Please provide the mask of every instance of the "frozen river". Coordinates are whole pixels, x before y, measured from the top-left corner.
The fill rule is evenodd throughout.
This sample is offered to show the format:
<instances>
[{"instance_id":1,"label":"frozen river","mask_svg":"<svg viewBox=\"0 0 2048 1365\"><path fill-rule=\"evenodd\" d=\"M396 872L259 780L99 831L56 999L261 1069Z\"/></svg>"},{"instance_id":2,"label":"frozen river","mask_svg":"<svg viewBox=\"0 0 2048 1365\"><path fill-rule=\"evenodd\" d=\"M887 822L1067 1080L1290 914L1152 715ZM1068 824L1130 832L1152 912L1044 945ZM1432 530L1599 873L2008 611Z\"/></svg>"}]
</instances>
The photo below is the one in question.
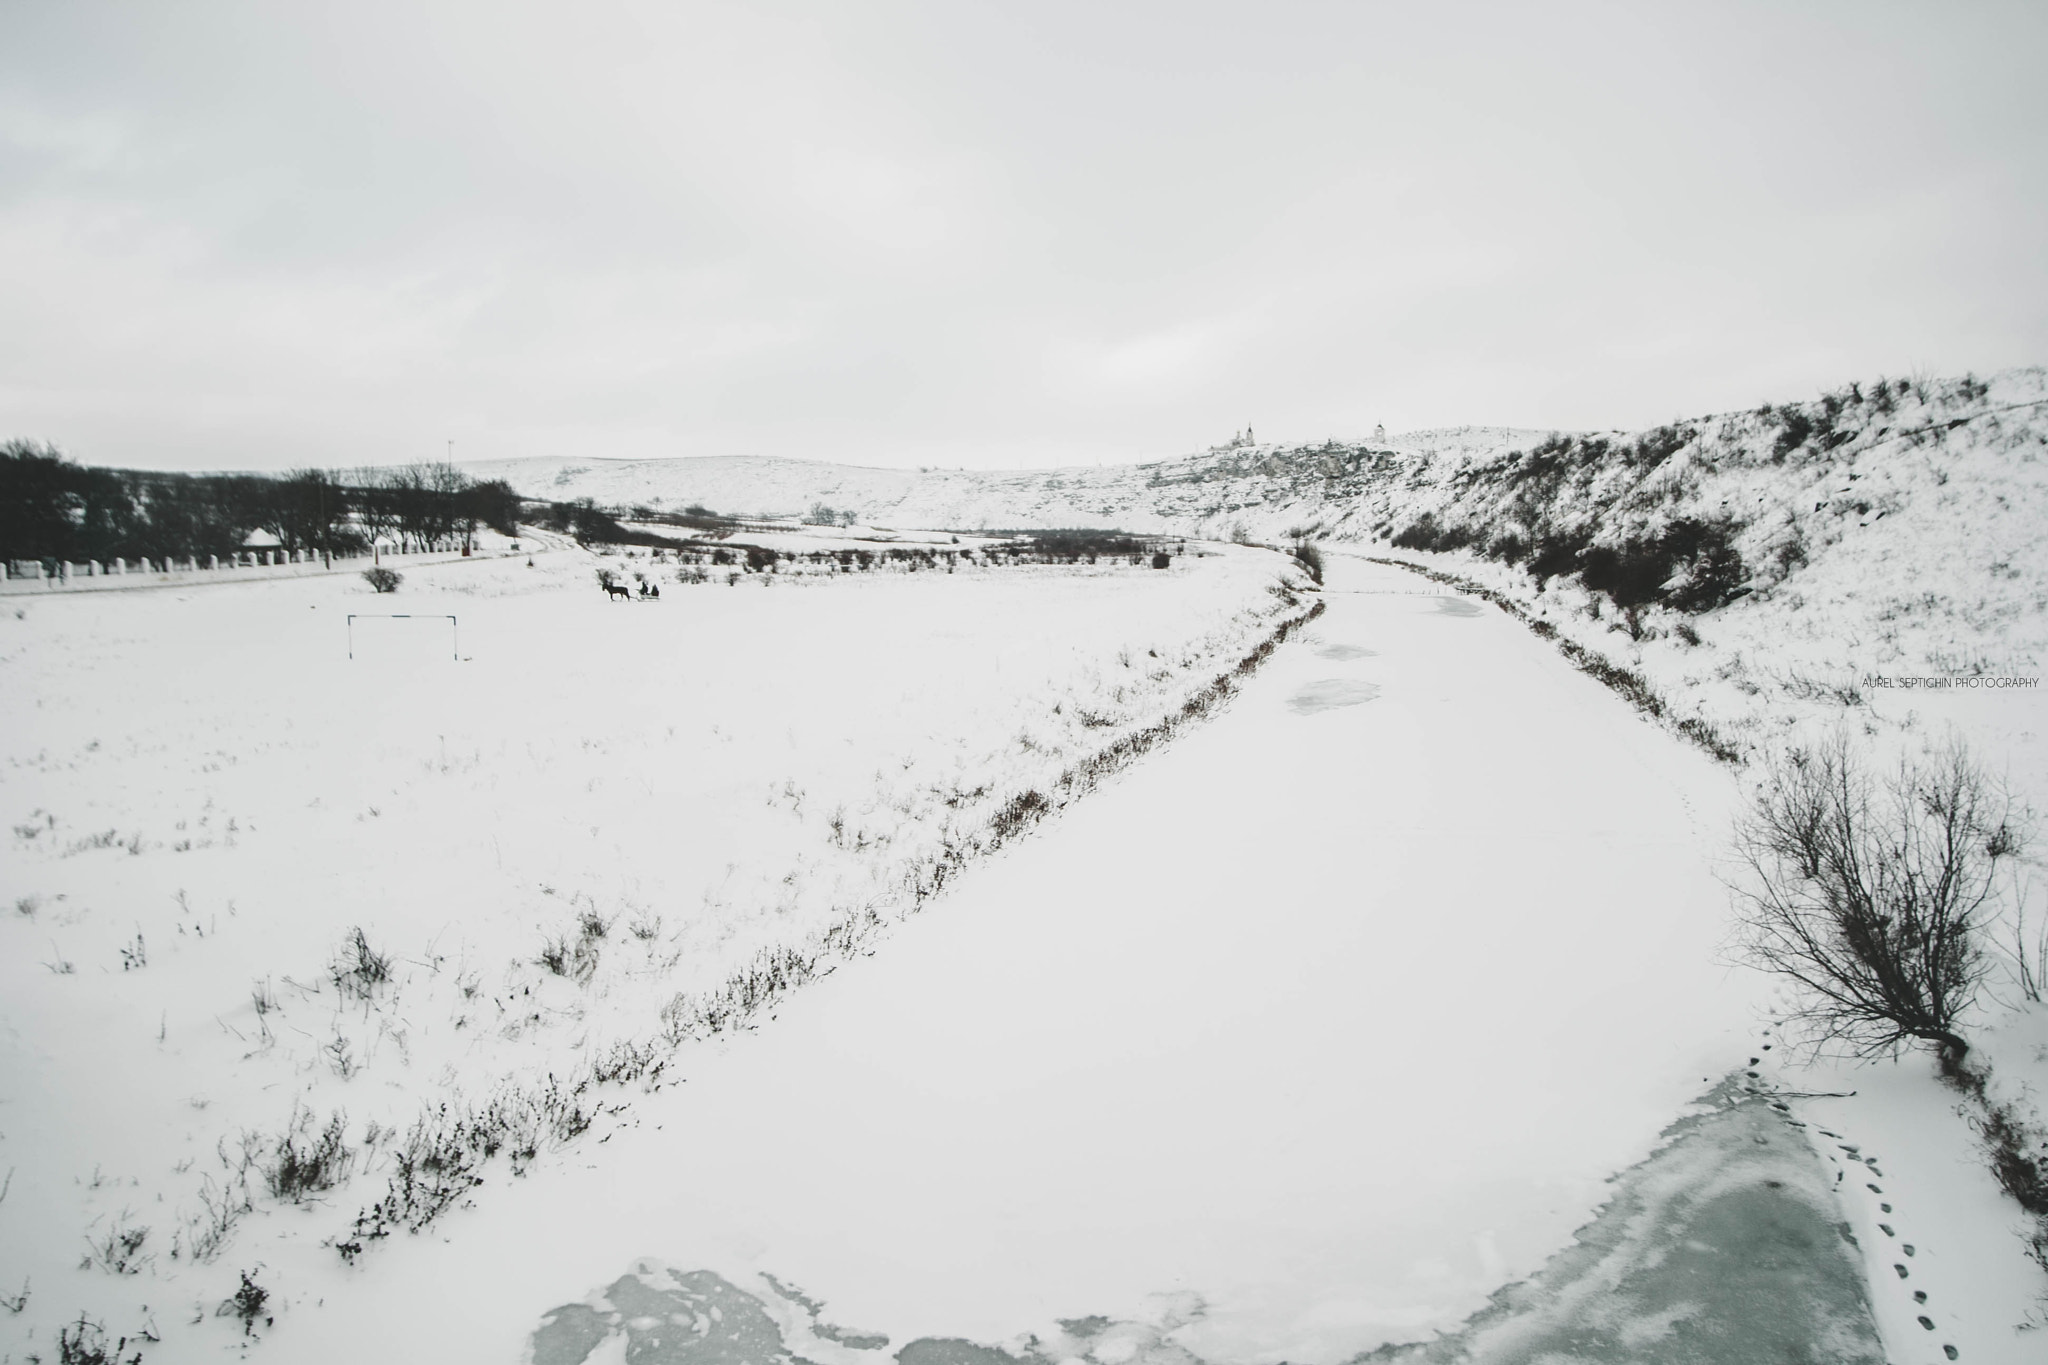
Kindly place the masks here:
<instances>
[{"instance_id":1,"label":"frozen river","mask_svg":"<svg viewBox=\"0 0 2048 1365\"><path fill-rule=\"evenodd\" d=\"M1559 1251L1690 1104L1753 1053L1759 981L1724 964L1726 900L1706 860L1724 832L1734 783L1489 606L1419 592L1413 576L1333 556L1327 614L1273 657L1229 707L957 883L868 957L801 991L754 1034L685 1052L682 1084L633 1103L637 1125L482 1193L478 1208L368 1255L351 1283L290 1328L292 1359L519 1359L548 1311L613 1284L638 1260L704 1311L728 1290L761 1307L777 1343L720 1360L793 1353L820 1362L880 1361L919 1338L996 1343L1099 1324L1145 1324L1203 1359L1326 1362L1453 1328ZM629 1318L645 1336L669 1309L556 1314L543 1365L623 1358Z\"/></svg>"}]
</instances>

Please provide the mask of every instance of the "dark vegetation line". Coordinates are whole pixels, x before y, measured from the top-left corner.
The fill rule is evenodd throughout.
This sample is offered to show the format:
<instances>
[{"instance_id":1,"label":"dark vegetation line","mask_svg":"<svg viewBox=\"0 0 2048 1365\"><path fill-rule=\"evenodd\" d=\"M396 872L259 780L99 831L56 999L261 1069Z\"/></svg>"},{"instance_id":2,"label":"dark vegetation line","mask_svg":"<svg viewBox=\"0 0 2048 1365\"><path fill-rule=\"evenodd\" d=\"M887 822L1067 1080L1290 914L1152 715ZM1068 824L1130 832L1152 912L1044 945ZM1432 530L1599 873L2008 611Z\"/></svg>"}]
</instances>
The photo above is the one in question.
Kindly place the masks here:
<instances>
[{"instance_id":1,"label":"dark vegetation line","mask_svg":"<svg viewBox=\"0 0 2048 1365\"><path fill-rule=\"evenodd\" d=\"M341 555L362 551L380 539L423 547L474 535L480 525L514 538L522 522L571 537L582 547L639 546L673 553L678 564L739 565L757 573L789 560L856 573L878 565L932 569L959 561L988 564L1095 564L1106 559L1168 567L1164 559L1181 548L1179 537L1139 538L1112 529L1058 528L999 533L1003 541L977 550L900 546L798 553L745 543L747 531L788 529L778 523L719 514L696 504L677 512L602 507L587 498L561 503L523 498L502 480L478 482L442 463L342 471L303 469L282 476L138 471L78 465L48 446L13 440L0 445L0 561L54 565L131 558L174 559L234 556L254 531L268 532L288 551Z\"/></svg>"},{"instance_id":2,"label":"dark vegetation line","mask_svg":"<svg viewBox=\"0 0 2048 1365\"><path fill-rule=\"evenodd\" d=\"M1641 674L1618 665L1599 654L1561 635L1550 622L1532 616L1511 597L1468 578L1393 557L1361 556L1368 562L1400 568L1486 600L1555 646L1573 666L1610 688L1650 719L1663 723L1722 763L1740 767L1744 759L1743 752L1720 735L1710 724L1698 717L1673 718L1666 704Z\"/></svg>"},{"instance_id":3,"label":"dark vegetation line","mask_svg":"<svg viewBox=\"0 0 2048 1365\"><path fill-rule=\"evenodd\" d=\"M252 531L272 533L286 550L347 555L383 538L422 546L474 535L480 524L514 536L522 501L503 481L477 483L445 463L343 472L305 469L278 478L257 474L199 474L111 469L74 464L53 448L14 440L0 445L0 558L15 562L79 562L131 558L227 557L241 550Z\"/></svg>"},{"instance_id":4,"label":"dark vegetation line","mask_svg":"<svg viewBox=\"0 0 2048 1365\"><path fill-rule=\"evenodd\" d=\"M1635 629L1635 614L1652 605L1689 615L1708 613L1751 592L1755 581L1776 582L1806 562L1806 546L1794 527L1764 551L1763 563L1746 563L1735 542L1752 527L1732 511L1673 517L1670 512L1699 486L1700 473L1724 467L1783 468L1827 463L1837 449L1868 435L1874 444L1939 444L1950 430L2039 402L1983 410L1989 386L1968 375L1955 381L1881 380L1867 388L1855 382L1809 403L1769 405L1713 423L1681 421L1628 438L1557 433L1532 446L1460 469L1448 482L1450 505L1416 515L1400 527L1390 518L1373 528L1396 548L1429 552L1464 551L1524 569L1541 589L1552 579L1576 574L1587 590L1607 596ZM1888 423L1909 400L1934 409L1973 409L1949 418L1895 430ZM1769 441L1752 442L1751 422Z\"/></svg>"},{"instance_id":5,"label":"dark vegetation line","mask_svg":"<svg viewBox=\"0 0 2048 1365\"><path fill-rule=\"evenodd\" d=\"M1184 537L1136 537L1117 530L1061 529L971 533L982 545L962 547L959 534L951 535L951 544L921 543L792 550L749 542L748 531L758 529L787 532L787 524L742 521L699 510L705 533L685 539L616 524L607 511L578 504L551 504L538 524L573 534L585 545L643 547L649 550L650 567L646 572L628 571L642 581L657 569L675 568L678 583L703 583L720 569L750 574L779 572L784 565L804 575L852 574L878 570L955 572L959 568L999 568L1023 565L1128 565L1165 569L1185 550Z\"/></svg>"}]
</instances>

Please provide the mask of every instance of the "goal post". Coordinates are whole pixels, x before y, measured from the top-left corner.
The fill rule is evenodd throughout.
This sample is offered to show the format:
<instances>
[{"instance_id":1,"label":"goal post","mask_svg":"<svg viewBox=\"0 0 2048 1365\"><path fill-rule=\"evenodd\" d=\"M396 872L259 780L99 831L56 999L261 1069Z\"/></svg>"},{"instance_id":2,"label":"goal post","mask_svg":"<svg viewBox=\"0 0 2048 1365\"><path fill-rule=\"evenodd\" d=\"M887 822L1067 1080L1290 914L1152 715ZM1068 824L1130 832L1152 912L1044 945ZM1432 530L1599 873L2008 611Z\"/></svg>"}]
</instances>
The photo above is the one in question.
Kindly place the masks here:
<instances>
[{"instance_id":1,"label":"goal post","mask_svg":"<svg viewBox=\"0 0 2048 1365\"><path fill-rule=\"evenodd\" d=\"M386 614L352 613L346 616L349 660L355 659L354 642L355 623L358 619L373 620L434 622L445 621L449 624L451 634L450 638L451 660L460 662L458 618L452 614L422 614L402 613Z\"/></svg>"}]
</instances>

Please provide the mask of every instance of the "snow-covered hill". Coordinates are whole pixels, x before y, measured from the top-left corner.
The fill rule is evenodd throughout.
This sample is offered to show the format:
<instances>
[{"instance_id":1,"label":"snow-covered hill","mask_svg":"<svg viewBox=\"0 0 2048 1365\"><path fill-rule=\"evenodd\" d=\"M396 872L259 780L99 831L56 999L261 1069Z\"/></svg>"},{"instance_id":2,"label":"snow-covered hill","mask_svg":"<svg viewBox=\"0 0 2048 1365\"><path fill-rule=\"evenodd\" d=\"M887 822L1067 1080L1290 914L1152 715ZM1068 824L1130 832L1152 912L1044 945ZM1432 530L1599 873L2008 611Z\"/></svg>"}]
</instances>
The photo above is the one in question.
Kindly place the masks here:
<instances>
[{"instance_id":1,"label":"snow-covered hill","mask_svg":"<svg viewBox=\"0 0 2048 1365\"><path fill-rule=\"evenodd\" d=\"M993 472L943 468L889 469L753 457L704 457L652 460L541 458L467 463L461 468L478 479L503 479L528 497L559 501L588 498L602 505L675 510L693 504L740 515L796 515L818 503L855 512L868 524L896 526L938 526L952 529L1111 526L1137 531L1224 532L1241 520L1249 528L1275 537L1285 529L1274 520L1279 508L1314 508L1347 497L1416 462L1453 469L1540 440L1544 433L1504 428L1461 427L1412 433L1365 445L1278 446L1232 443L1183 458L1142 464Z\"/></svg>"},{"instance_id":2,"label":"snow-covered hill","mask_svg":"<svg viewBox=\"0 0 2048 1365\"><path fill-rule=\"evenodd\" d=\"M1360 443L1265 445L1237 441L1178 459L1137 465L1015 471L893 470L754 458L512 461L467 466L535 497L674 509L696 502L723 512L793 515L821 502L875 525L969 529L1088 525L1275 542L1304 535L1476 578L1572 642L1646 678L1696 730L1740 751L1785 714L1840 709L1876 678L1984 677L2031 669L2048 649L2048 370L2031 367L1992 376L1857 382L1814 400L1689 419L1646 431L1561 434L1479 426L1423 431Z\"/></svg>"}]
</instances>

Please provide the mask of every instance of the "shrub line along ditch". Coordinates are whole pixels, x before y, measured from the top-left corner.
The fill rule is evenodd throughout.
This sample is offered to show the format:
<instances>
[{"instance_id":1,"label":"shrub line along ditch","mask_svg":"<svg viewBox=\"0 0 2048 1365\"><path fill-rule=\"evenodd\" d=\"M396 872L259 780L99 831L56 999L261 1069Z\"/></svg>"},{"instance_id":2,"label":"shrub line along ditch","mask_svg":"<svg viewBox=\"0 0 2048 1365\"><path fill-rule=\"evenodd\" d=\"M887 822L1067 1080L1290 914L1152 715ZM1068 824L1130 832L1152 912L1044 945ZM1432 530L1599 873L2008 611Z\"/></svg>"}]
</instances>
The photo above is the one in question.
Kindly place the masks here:
<instances>
[{"instance_id":1,"label":"shrub line along ditch","mask_svg":"<svg viewBox=\"0 0 2048 1365\"><path fill-rule=\"evenodd\" d=\"M600 1118L625 1112L624 1102L605 1103L589 1093L598 1085L646 1082L655 1088L681 1045L740 1029L798 987L865 953L888 921L874 902L847 913L807 944L769 948L715 991L675 996L662 1011L662 1033L640 1042L617 1041L566 1083L550 1073L544 1086L532 1089L505 1083L481 1108L446 1100L420 1116L393 1152L394 1168L382 1197L359 1212L350 1230L330 1243L350 1265L373 1242L401 1229L417 1234L483 1183L481 1167L503 1150L519 1175L544 1146L560 1146L587 1132ZM1322 614L1327 604L1320 600L1280 622L1256 646L1154 723L1125 735L1066 768L1046 789L1026 788L997 809L979 833L953 842L905 870L898 920L917 912L975 859L993 853L1090 792L1192 723L1213 716L1293 632Z\"/></svg>"},{"instance_id":2,"label":"shrub line along ditch","mask_svg":"<svg viewBox=\"0 0 2048 1365\"><path fill-rule=\"evenodd\" d=\"M1720 762L1739 768L1745 765L1746 755L1700 717L1675 717L1642 674L1616 664L1599 653L1561 635L1551 622L1531 616L1521 604L1499 591L1462 576L1399 559L1374 556L1358 556L1368 562L1398 568L1484 599L1554 646L1576 668L1616 692L1647 717L1661 723Z\"/></svg>"}]
</instances>

